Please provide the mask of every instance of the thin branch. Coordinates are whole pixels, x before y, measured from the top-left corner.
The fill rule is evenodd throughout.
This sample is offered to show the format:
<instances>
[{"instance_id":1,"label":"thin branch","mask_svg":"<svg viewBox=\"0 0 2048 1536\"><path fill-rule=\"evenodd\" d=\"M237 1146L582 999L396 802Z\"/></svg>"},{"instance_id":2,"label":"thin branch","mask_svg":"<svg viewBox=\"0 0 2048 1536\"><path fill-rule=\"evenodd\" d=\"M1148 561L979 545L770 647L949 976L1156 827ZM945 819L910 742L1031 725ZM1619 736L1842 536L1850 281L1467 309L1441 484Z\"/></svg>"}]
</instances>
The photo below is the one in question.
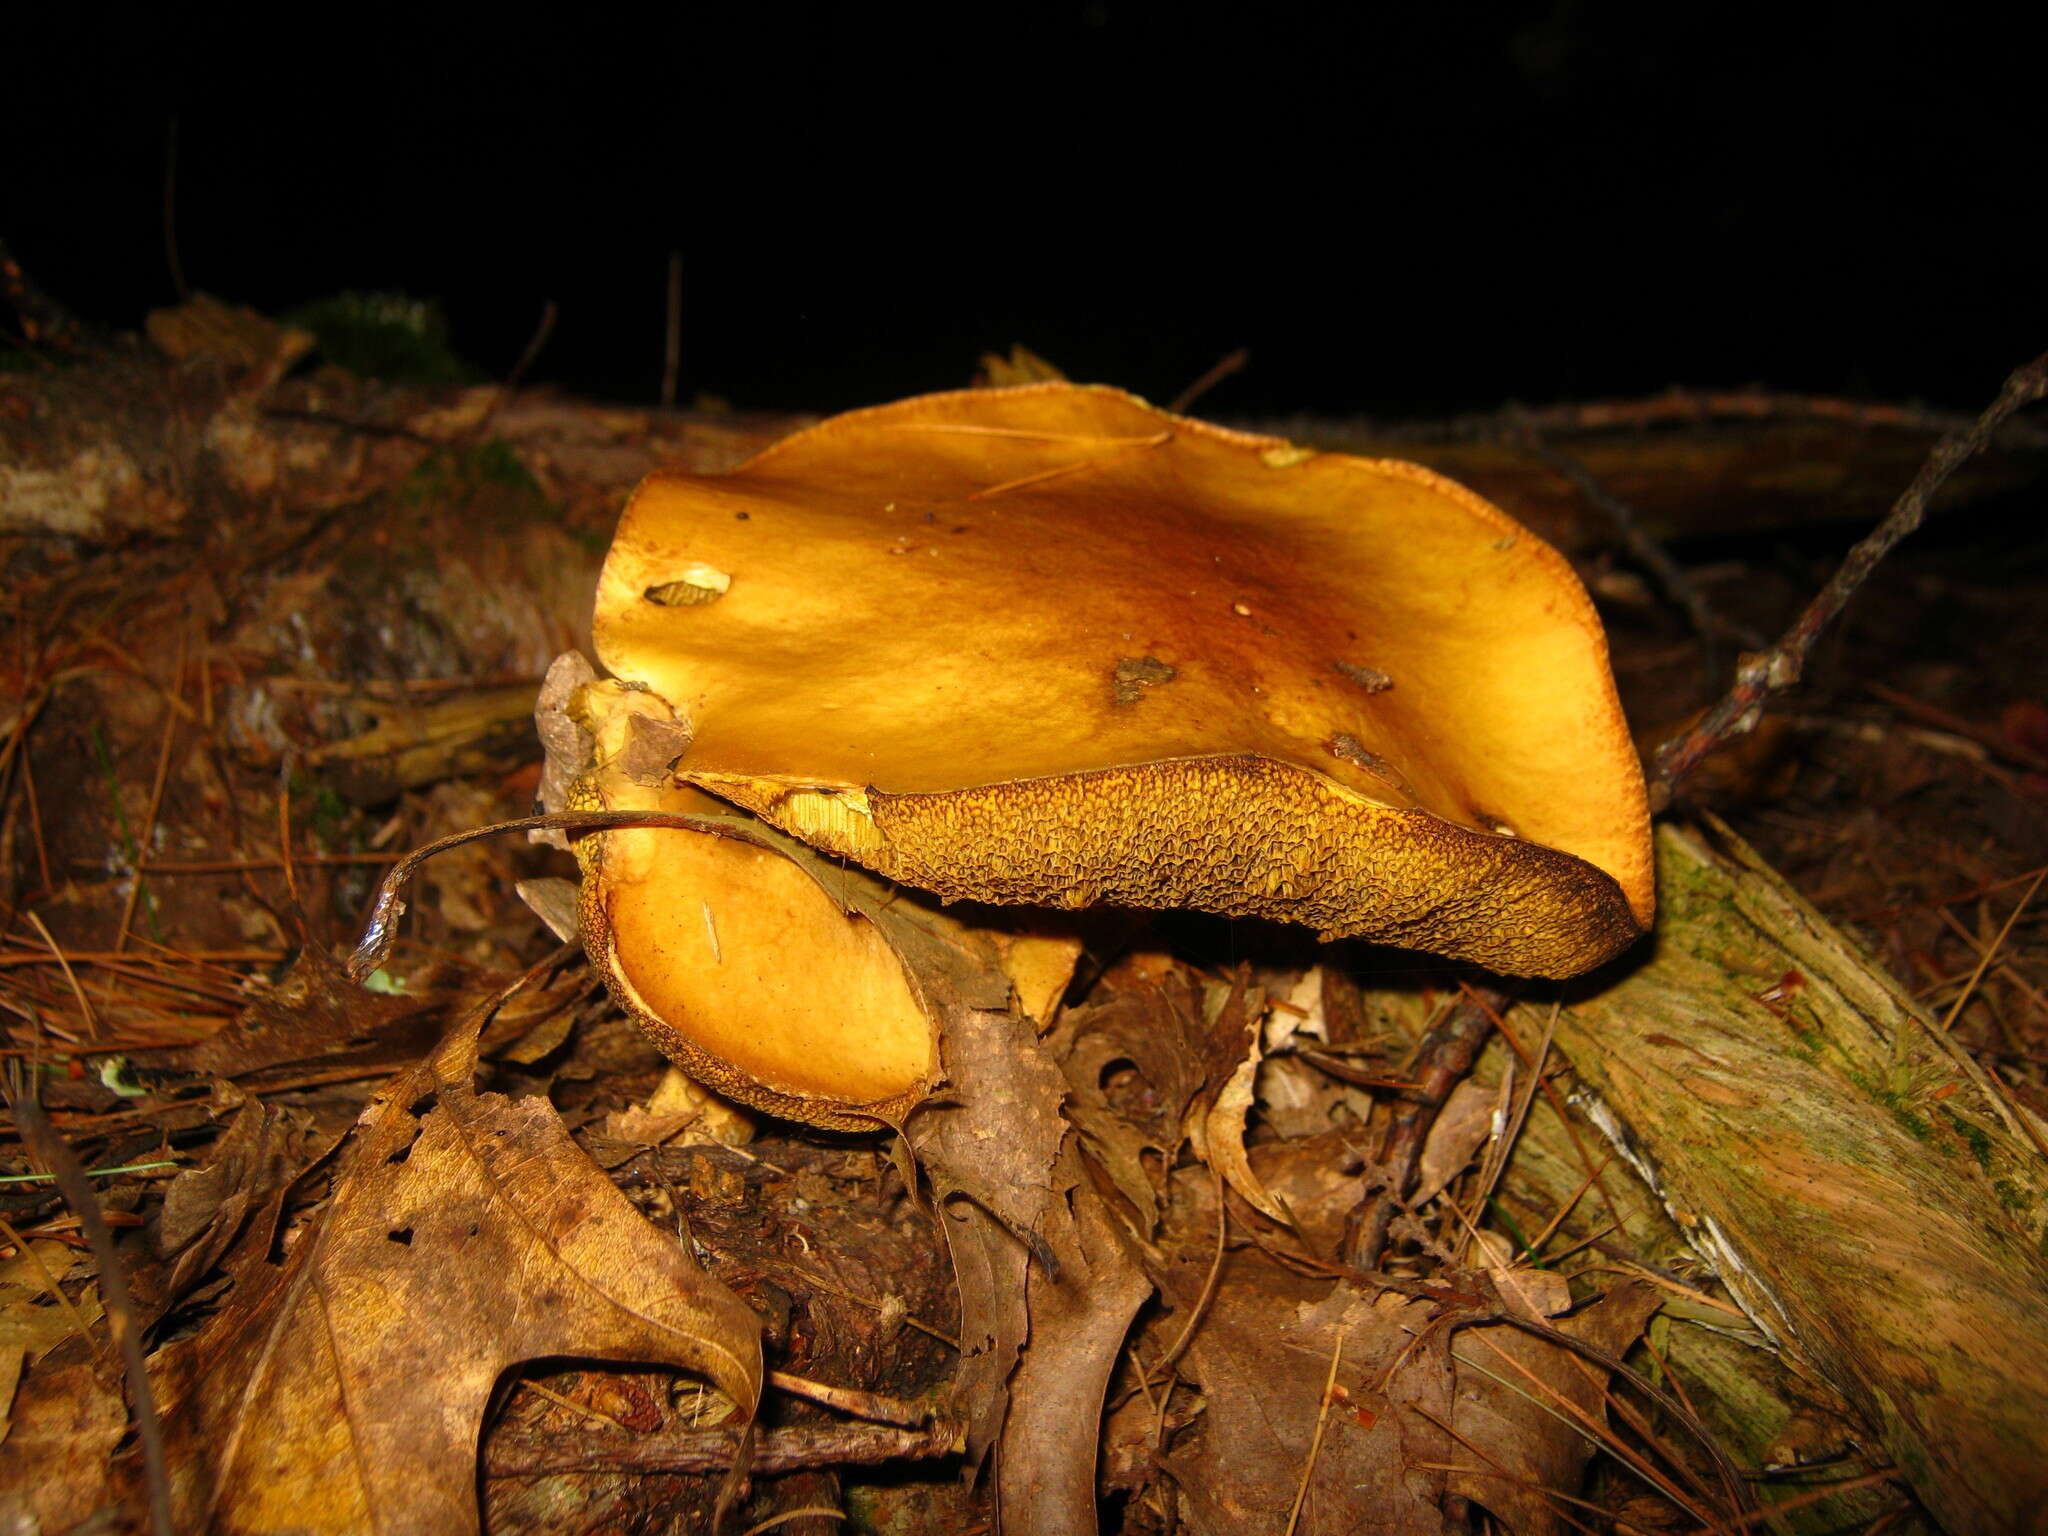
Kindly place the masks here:
<instances>
[{"instance_id":1,"label":"thin branch","mask_svg":"<svg viewBox=\"0 0 2048 1536\"><path fill-rule=\"evenodd\" d=\"M1652 576L1668 600L1683 612L1690 627L1711 655L1724 636L1752 649L1762 643L1762 637L1715 614L1704 595L1660 543L1644 530L1636 510L1611 492L1578 458L1547 443L1537 430L1532 416L1518 410L1513 417L1520 425L1515 437L1526 450L1565 477L1589 505L1606 517L1629 556Z\"/></svg>"},{"instance_id":2,"label":"thin branch","mask_svg":"<svg viewBox=\"0 0 2048 1536\"><path fill-rule=\"evenodd\" d=\"M681 251L671 250L668 263L664 361L659 400L661 409L667 411L674 408L680 363L681 316L683 265Z\"/></svg>"},{"instance_id":3,"label":"thin branch","mask_svg":"<svg viewBox=\"0 0 2048 1536\"><path fill-rule=\"evenodd\" d=\"M1655 396L1570 402L1546 407L1514 407L1432 420L1371 423L1375 431L1392 438L1434 441L1497 437L1517 420L1526 420L1545 434L1570 436L1647 431L1665 427L1695 427L1719 421L1835 422L1866 431L1897 431L1936 434L1964 431L1971 425L1968 415L1916 406L1775 391L1764 389L1698 390L1675 387ZM2003 434L2008 445L2035 449L2048 447L2048 429L2018 422ZM1313 423L1300 419L1277 433L1284 436L1314 437Z\"/></svg>"},{"instance_id":4,"label":"thin branch","mask_svg":"<svg viewBox=\"0 0 2048 1536\"><path fill-rule=\"evenodd\" d=\"M1421 1154L1429 1132L1454 1087L1469 1072L1506 998L1496 991L1468 986L1463 997L1423 1039L1413 1075L1419 1084L1414 1101L1406 1106L1390 1131L1377 1163L1382 1177L1347 1217L1341 1259L1348 1267L1366 1271L1376 1270L1392 1224L1414 1183Z\"/></svg>"},{"instance_id":5,"label":"thin branch","mask_svg":"<svg viewBox=\"0 0 2048 1536\"><path fill-rule=\"evenodd\" d=\"M1224 356L1182 390L1166 407L1170 414L1184 414L1193 404L1217 385L1245 368L1249 361L1249 348L1239 347Z\"/></svg>"},{"instance_id":6,"label":"thin branch","mask_svg":"<svg viewBox=\"0 0 2048 1536\"><path fill-rule=\"evenodd\" d=\"M1227 1250L1228 1212L1221 1172L1212 1164L1210 1168L1211 1184L1217 1212L1217 1227L1215 1251L1202 1288L1177 1338L1153 1366L1141 1368L1139 1378L1149 1397L1150 1386L1166 1378L1190 1342L1214 1298ZM1170 1384L1167 1389L1170 1398Z\"/></svg>"},{"instance_id":7,"label":"thin branch","mask_svg":"<svg viewBox=\"0 0 2048 1536\"><path fill-rule=\"evenodd\" d=\"M25 1147L53 1174L62 1195L81 1223L97 1264L108 1326L121 1353L148 1489L151 1527L156 1536L174 1536L170 1489L162 1430L146 1367L140 1323L130 1296L112 1236L85 1172L64 1137L51 1124L34 1096L34 1084L25 1083L17 1067L10 1067L4 1093Z\"/></svg>"},{"instance_id":8,"label":"thin branch","mask_svg":"<svg viewBox=\"0 0 2048 1536\"><path fill-rule=\"evenodd\" d=\"M862 1389L840 1387L780 1371L770 1371L768 1383L777 1389L867 1421L909 1428L921 1428L931 1423L934 1416L931 1405Z\"/></svg>"},{"instance_id":9,"label":"thin branch","mask_svg":"<svg viewBox=\"0 0 2048 1536\"><path fill-rule=\"evenodd\" d=\"M176 199L179 159L180 117L174 112L168 120L165 151L162 204L162 225L165 257L174 290L181 304L190 300L191 293L182 264L177 232Z\"/></svg>"},{"instance_id":10,"label":"thin branch","mask_svg":"<svg viewBox=\"0 0 2048 1536\"><path fill-rule=\"evenodd\" d=\"M736 1444L729 1428L695 1430L679 1429L627 1438L564 1443L562 1437L501 1431L487 1441L484 1460L487 1477L532 1477L573 1472L722 1473L732 1464ZM958 1454L964 1446L958 1426L940 1422L918 1430L864 1423L834 1423L768 1431L759 1438L751 1467L755 1474L774 1475L806 1469L881 1464L895 1460L939 1458Z\"/></svg>"},{"instance_id":11,"label":"thin branch","mask_svg":"<svg viewBox=\"0 0 2048 1536\"><path fill-rule=\"evenodd\" d=\"M1285 1536L1294 1536L1322 1445L1329 1411L1348 1333L1348 1323L1338 1327L1325 1385L1321 1396L1314 1431L1285 1530Z\"/></svg>"},{"instance_id":12,"label":"thin branch","mask_svg":"<svg viewBox=\"0 0 2048 1536\"><path fill-rule=\"evenodd\" d=\"M2000 426L2017 411L2048 394L2048 353L2013 371L1996 398L1967 430L1948 434L1935 446L1919 473L1876 529L1851 550L1836 573L1774 646L1740 659L1731 691L1695 725L1657 751L1651 800L1660 808L1668 804L1697 765L1724 744L1754 730L1768 699L1797 685L1816 641L1892 547L1921 525L1933 496L1956 470L1987 447Z\"/></svg>"},{"instance_id":13,"label":"thin branch","mask_svg":"<svg viewBox=\"0 0 2048 1536\"><path fill-rule=\"evenodd\" d=\"M396 940L396 925L405 910L403 891L422 864L439 853L479 839L515 832L538 830L592 831L627 827L680 829L728 837L778 852L787 845L774 834L737 816L634 811L590 811L561 812L496 823L456 833L415 849L392 867L379 884L361 939L347 963L347 973L358 984L384 964Z\"/></svg>"}]
</instances>

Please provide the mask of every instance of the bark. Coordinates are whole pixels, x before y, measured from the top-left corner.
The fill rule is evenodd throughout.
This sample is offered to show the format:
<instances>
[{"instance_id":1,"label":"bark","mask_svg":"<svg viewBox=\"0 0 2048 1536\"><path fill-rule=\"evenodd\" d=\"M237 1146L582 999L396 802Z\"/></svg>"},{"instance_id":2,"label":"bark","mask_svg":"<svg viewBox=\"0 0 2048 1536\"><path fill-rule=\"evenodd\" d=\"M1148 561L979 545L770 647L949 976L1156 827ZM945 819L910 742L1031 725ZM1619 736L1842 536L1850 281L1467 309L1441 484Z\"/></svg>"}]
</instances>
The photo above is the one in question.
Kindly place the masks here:
<instances>
[{"instance_id":1,"label":"bark","mask_svg":"<svg viewBox=\"0 0 2048 1536\"><path fill-rule=\"evenodd\" d=\"M1653 951L1630 973L1589 992L1560 1016L1556 1040L1580 1073L1590 1111L1761 1330L1794 1363L1831 1385L1864 1416L1931 1513L1954 1534L2043 1528L2048 1515L2048 1260L2041 1247L2048 1196L2039 1122L2004 1097L1883 972L1722 828L1711 834L1666 828L1659 842L1661 916Z\"/></svg>"}]
</instances>

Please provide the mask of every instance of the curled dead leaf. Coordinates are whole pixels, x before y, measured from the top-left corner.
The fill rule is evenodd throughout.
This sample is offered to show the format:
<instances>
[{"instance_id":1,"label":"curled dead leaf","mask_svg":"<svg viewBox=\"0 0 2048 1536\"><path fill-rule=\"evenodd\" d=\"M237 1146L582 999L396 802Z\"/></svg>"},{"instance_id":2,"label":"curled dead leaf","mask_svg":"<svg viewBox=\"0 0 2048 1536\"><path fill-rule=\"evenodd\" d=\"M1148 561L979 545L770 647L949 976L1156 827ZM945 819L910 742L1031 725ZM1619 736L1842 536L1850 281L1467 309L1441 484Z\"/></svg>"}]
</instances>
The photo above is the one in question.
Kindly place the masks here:
<instances>
[{"instance_id":1,"label":"curled dead leaf","mask_svg":"<svg viewBox=\"0 0 2048 1536\"><path fill-rule=\"evenodd\" d=\"M488 1397L505 1369L538 1356L571 1356L672 1365L705 1376L749 1414L763 1381L758 1319L738 1298L704 1273L677 1240L643 1218L575 1146L546 1100L475 1093L476 1037L496 1000L470 1013L428 1061L393 1081L366 1110L325 1207L274 1272L247 1274L201 1335L163 1349L152 1362L183 1525L219 1531L466 1533L477 1530L476 1450Z\"/></svg>"}]
</instances>

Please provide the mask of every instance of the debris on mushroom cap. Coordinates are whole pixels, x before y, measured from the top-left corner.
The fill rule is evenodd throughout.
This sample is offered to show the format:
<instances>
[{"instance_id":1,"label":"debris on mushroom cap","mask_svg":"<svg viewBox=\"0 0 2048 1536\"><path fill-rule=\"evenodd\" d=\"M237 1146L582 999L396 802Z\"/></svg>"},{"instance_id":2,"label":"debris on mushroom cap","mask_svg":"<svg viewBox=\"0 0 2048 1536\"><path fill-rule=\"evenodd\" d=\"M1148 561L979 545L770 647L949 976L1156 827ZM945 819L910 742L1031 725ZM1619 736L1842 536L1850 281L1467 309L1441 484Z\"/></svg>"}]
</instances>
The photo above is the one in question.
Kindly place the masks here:
<instances>
[{"instance_id":1,"label":"debris on mushroom cap","mask_svg":"<svg viewBox=\"0 0 2048 1536\"><path fill-rule=\"evenodd\" d=\"M829 420L720 477L657 473L634 494L601 577L594 633L604 666L687 716L695 732L676 774L815 845L945 898L1064 905L1180 906L1308 923L1322 932L1424 948L1515 974L1572 975L1604 960L1641 934L1653 916L1647 803L1593 607L1563 557L1476 495L1416 465L1315 453L1162 413L1117 390L1053 384L925 397ZM717 600L680 607L652 597L709 569L728 579Z\"/></svg>"}]
</instances>

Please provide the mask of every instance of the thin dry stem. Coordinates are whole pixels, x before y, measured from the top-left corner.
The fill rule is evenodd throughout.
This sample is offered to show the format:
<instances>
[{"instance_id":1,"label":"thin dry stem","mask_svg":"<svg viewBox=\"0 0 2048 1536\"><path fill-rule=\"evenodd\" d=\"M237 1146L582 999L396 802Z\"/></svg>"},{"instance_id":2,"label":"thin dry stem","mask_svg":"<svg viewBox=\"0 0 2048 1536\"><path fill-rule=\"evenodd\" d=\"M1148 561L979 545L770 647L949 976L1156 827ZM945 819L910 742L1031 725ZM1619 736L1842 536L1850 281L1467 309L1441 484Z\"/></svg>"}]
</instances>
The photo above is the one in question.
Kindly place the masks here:
<instances>
[{"instance_id":1,"label":"thin dry stem","mask_svg":"<svg viewBox=\"0 0 2048 1536\"><path fill-rule=\"evenodd\" d=\"M2014 413L2048 394L2048 353L2014 370L1994 400L1966 430L1951 432L1935 446L1922 468L1876 529L1848 553L1839 569L1773 647L1741 658L1732 688L1695 726L1657 750L1651 800L1659 807L1669 803L1698 764L1722 746L1754 729L1768 700L1798 684L1816 640L1893 547L1921 525L1933 496L1958 468L1989 446L1999 427Z\"/></svg>"},{"instance_id":2,"label":"thin dry stem","mask_svg":"<svg viewBox=\"0 0 2048 1536\"><path fill-rule=\"evenodd\" d=\"M62 970L85 1019L88 1035L96 1041L102 1033L97 1016L68 958L52 936L38 913L31 911L25 915Z\"/></svg>"},{"instance_id":3,"label":"thin dry stem","mask_svg":"<svg viewBox=\"0 0 2048 1536\"><path fill-rule=\"evenodd\" d=\"M1348 1334L1348 1325L1339 1325L1326 1380L1322 1393L1314 1432L1285 1530L1285 1536L1294 1536L1316 1463L1319 1458L1336 1380Z\"/></svg>"},{"instance_id":4,"label":"thin dry stem","mask_svg":"<svg viewBox=\"0 0 2048 1536\"><path fill-rule=\"evenodd\" d=\"M136 910L146 882L140 867L154 839L159 822L177 728L183 688L187 647L182 637L174 672L173 691L166 694L166 716L147 809L140 834L134 845L136 868L124 904L115 944L116 951L125 950Z\"/></svg>"},{"instance_id":5,"label":"thin dry stem","mask_svg":"<svg viewBox=\"0 0 2048 1536\"><path fill-rule=\"evenodd\" d=\"M61 1134L52 1126L33 1096L33 1084L23 1085L18 1067L9 1065L6 1097L24 1144L55 1177L60 1192L80 1222L99 1268L102 1297L109 1328L122 1356L139 1446L142 1452L152 1528L156 1536L173 1536L170 1489L161 1424L145 1362L141 1327L134 1309L111 1233L85 1172Z\"/></svg>"}]
</instances>

